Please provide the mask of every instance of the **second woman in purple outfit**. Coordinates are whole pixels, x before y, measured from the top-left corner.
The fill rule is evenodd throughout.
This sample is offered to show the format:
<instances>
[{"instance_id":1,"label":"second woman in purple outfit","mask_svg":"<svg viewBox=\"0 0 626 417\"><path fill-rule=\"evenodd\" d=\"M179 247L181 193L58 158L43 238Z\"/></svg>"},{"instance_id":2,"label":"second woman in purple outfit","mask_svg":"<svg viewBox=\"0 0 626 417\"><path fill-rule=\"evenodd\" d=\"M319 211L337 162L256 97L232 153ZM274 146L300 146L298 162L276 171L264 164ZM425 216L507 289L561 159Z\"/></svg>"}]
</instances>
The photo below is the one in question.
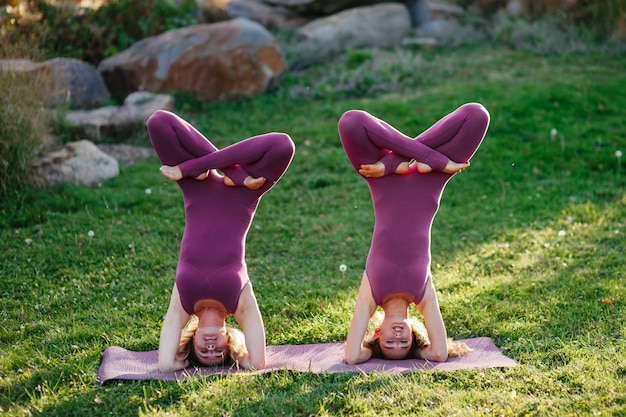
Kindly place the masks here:
<instances>
[{"instance_id":1,"label":"second woman in purple outfit","mask_svg":"<svg viewBox=\"0 0 626 417\"><path fill-rule=\"evenodd\" d=\"M345 362L352 364L363 362L374 356L395 359L414 357L435 361L446 361L449 354L458 354L468 351L464 345L449 343L432 280L430 268L430 236L432 223L445 185L453 175L469 166L469 160L482 142L489 123L489 114L481 104L469 103L460 107L415 138L408 137L383 121L363 111L353 110L346 112L339 121L338 130L345 151L353 167L368 183L374 208L375 222L372 240L353 316L348 333L345 351ZM385 314L371 337L364 341L369 322L379 306ZM408 316L408 308L413 302L424 317L425 326Z\"/></svg>"}]
</instances>

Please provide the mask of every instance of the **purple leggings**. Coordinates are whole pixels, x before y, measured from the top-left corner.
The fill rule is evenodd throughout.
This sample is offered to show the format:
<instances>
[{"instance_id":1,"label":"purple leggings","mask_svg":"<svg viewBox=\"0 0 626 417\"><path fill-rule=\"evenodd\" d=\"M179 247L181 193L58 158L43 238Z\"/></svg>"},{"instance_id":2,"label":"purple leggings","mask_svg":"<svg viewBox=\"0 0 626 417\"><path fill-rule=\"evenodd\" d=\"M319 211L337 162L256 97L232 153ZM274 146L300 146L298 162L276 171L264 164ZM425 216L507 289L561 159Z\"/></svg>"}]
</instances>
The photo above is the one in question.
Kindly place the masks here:
<instances>
[{"instance_id":1,"label":"purple leggings","mask_svg":"<svg viewBox=\"0 0 626 417\"><path fill-rule=\"evenodd\" d=\"M362 164L372 164L380 160L385 164L385 176L378 178L365 178L369 186L375 212L375 223L372 241L366 264L366 269L375 302L380 305L386 296L395 292L403 292L411 295L416 304L423 297L430 274L430 233L444 187L452 175L441 172L449 159L456 162L468 162L480 145L486 133L489 123L489 114L481 104L468 103L450 113L414 139L403 134L383 121L363 111L353 110L345 112L338 124L339 135L346 153L355 170L359 169ZM420 174L413 166L407 175L393 174L399 162L413 160L426 163L434 169L430 174Z\"/></svg>"},{"instance_id":2,"label":"purple leggings","mask_svg":"<svg viewBox=\"0 0 626 417\"><path fill-rule=\"evenodd\" d=\"M194 304L201 299L219 300L231 314L236 310L241 291L249 281L245 259L245 239L261 197L280 179L290 164L295 150L292 140L285 133L270 133L249 138L219 150L192 126L175 114L165 111L157 111L147 121L148 132L153 146L162 163L169 166L179 165L184 177L177 183L182 192L185 210L185 224L176 276L176 283L183 306L188 314L194 313ZM257 190L251 190L241 184L248 175L267 178L265 184ZM215 169L219 169L231 178L239 186L227 187ZM209 176L200 182L195 177L210 170Z\"/></svg>"}]
</instances>

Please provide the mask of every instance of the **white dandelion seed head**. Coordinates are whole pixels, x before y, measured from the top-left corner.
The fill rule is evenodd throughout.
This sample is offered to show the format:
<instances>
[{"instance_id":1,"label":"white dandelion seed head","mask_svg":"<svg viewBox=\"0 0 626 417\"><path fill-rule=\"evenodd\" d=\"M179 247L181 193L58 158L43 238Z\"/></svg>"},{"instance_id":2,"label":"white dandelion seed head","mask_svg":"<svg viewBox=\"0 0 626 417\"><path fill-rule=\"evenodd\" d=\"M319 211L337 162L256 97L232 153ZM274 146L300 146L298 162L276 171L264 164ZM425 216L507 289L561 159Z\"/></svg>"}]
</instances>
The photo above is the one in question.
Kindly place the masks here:
<instances>
[{"instance_id":1,"label":"white dandelion seed head","mask_svg":"<svg viewBox=\"0 0 626 417\"><path fill-rule=\"evenodd\" d=\"M341 272L345 272L347 270L347 266L345 264L341 264L339 267L339 269Z\"/></svg>"},{"instance_id":2,"label":"white dandelion seed head","mask_svg":"<svg viewBox=\"0 0 626 417\"><path fill-rule=\"evenodd\" d=\"M32 243L32 239L31 238L27 238L23 241L28 245L30 245Z\"/></svg>"},{"instance_id":3,"label":"white dandelion seed head","mask_svg":"<svg viewBox=\"0 0 626 417\"><path fill-rule=\"evenodd\" d=\"M550 132L550 134L551 138L555 138L558 133L558 132L556 128L552 128Z\"/></svg>"},{"instance_id":4,"label":"white dandelion seed head","mask_svg":"<svg viewBox=\"0 0 626 417\"><path fill-rule=\"evenodd\" d=\"M89 230L88 232L88 236L91 237L93 237L95 234L93 230Z\"/></svg>"},{"instance_id":5,"label":"white dandelion seed head","mask_svg":"<svg viewBox=\"0 0 626 417\"><path fill-rule=\"evenodd\" d=\"M559 230L558 232L558 236L560 237L564 237L566 234L567 233L563 230Z\"/></svg>"},{"instance_id":6,"label":"white dandelion seed head","mask_svg":"<svg viewBox=\"0 0 626 417\"><path fill-rule=\"evenodd\" d=\"M621 150L617 150L615 153L615 155L617 158L621 158L622 156L622 152Z\"/></svg>"},{"instance_id":7,"label":"white dandelion seed head","mask_svg":"<svg viewBox=\"0 0 626 417\"><path fill-rule=\"evenodd\" d=\"M146 188L145 190L145 194L150 195L152 192L153 191L149 188Z\"/></svg>"}]
</instances>

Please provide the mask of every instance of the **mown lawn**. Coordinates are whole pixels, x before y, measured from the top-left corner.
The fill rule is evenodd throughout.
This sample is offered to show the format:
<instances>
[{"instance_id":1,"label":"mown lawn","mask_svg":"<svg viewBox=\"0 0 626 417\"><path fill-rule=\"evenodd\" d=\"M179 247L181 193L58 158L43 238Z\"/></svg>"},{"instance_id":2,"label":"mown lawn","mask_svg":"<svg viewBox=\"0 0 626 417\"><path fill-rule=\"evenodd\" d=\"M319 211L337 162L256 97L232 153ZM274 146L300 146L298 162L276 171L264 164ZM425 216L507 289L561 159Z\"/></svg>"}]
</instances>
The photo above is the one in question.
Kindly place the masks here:
<instances>
[{"instance_id":1,"label":"mown lawn","mask_svg":"<svg viewBox=\"0 0 626 417\"><path fill-rule=\"evenodd\" d=\"M71 185L28 190L22 198L4 202L0 219L0 413L12 416L63 416L350 415L626 415L625 274L626 168L615 152L626 151L626 56L567 55L547 58L503 49L432 53L432 67L419 88L367 98L302 99L276 93L241 102L199 105L182 99L176 109L221 147L263 131L289 132L298 147L292 165L279 184L263 198L248 237L248 265L265 321L269 345L344 341L373 228L372 209L366 184L351 170L337 137L336 122L344 111L358 107L383 118L407 134L416 135L463 102L481 101L491 113L491 127L470 168L449 182L433 227L433 273L449 335L455 338L487 336L519 364L515 368L421 373L402 376L352 374L316 375L283 371L262 375L215 376L183 382L125 382L96 385L96 373L103 350L112 344L135 350L155 350L173 282L184 219L181 196L176 185L161 178L156 157L122 169L120 176L94 188ZM297 75L286 76L285 86L299 83Z\"/></svg>"}]
</instances>

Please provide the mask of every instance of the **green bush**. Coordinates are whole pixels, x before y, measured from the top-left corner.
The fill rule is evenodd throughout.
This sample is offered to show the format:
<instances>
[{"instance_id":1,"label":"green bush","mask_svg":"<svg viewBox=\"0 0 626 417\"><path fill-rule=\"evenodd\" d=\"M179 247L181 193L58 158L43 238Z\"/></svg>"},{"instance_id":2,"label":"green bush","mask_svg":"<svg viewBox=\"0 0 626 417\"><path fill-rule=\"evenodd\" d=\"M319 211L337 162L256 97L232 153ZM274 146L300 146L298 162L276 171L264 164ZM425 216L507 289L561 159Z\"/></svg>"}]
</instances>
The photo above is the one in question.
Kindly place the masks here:
<instances>
[{"instance_id":1,"label":"green bush","mask_svg":"<svg viewBox=\"0 0 626 417\"><path fill-rule=\"evenodd\" d=\"M622 0L527 0L525 4L527 17L532 21L541 20L547 17L555 18L559 23L561 29L569 30L574 26L588 31L596 41L604 41L612 39L626 40L626 2ZM503 9L507 2L502 0L478 0L479 5L482 11L489 14L494 14Z\"/></svg>"},{"instance_id":2,"label":"green bush","mask_svg":"<svg viewBox=\"0 0 626 417\"><path fill-rule=\"evenodd\" d=\"M591 28L597 39L601 39L616 38L626 42L626 2L623 0L607 0L604 2L600 2L593 0L579 0L579 3L582 7L583 23Z\"/></svg>"},{"instance_id":3,"label":"green bush","mask_svg":"<svg viewBox=\"0 0 626 417\"><path fill-rule=\"evenodd\" d=\"M42 105L42 99L40 92L46 82L43 75L28 75L0 70L0 90L4 92L0 96L0 194L6 197L9 193L19 191L26 182L29 168L38 148L42 142L42 138L47 132L47 111Z\"/></svg>"},{"instance_id":4,"label":"green bush","mask_svg":"<svg viewBox=\"0 0 626 417\"><path fill-rule=\"evenodd\" d=\"M4 18L0 15L0 27L4 43L19 40L26 40L39 47L45 54L47 58L64 57L76 58L96 65L103 59L128 48L134 43L144 38L156 35L171 29L183 27L197 23L197 6L194 0L182 0L178 2L171 0L110 0L103 6L97 9L93 9L76 7L72 1L61 1L51 4L43 0L29 2L30 9L28 13L9 15L5 12Z\"/></svg>"},{"instance_id":5,"label":"green bush","mask_svg":"<svg viewBox=\"0 0 626 417\"><path fill-rule=\"evenodd\" d=\"M9 195L20 195L24 185L27 181L27 175L32 161L44 143L44 138L51 138L49 126L50 115L60 111L52 111L44 107L42 92L46 89L49 81L47 74L41 72L36 74L13 72L6 68L0 66L0 130L0 207ZM12 43L0 42L0 60L21 59L37 61L42 59L42 52L37 48L22 39Z\"/></svg>"}]
</instances>

